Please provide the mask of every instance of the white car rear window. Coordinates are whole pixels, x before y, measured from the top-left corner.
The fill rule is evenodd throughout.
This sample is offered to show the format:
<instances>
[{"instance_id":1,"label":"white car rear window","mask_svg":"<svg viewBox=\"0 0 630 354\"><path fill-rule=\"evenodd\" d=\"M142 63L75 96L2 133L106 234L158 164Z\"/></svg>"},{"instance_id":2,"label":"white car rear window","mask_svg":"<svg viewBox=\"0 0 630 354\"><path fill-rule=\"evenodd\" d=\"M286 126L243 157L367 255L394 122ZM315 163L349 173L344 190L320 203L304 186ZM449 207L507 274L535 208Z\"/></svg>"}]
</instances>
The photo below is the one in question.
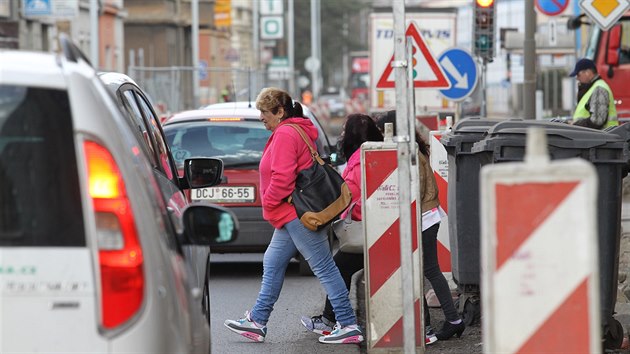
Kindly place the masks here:
<instances>
[{"instance_id":1,"label":"white car rear window","mask_svg":"<svg viewBox=\"0 0 630 354\"><path fill-rule=\"evenodd\" d=\"M72 117L67 91L29 87L0 85L0 247L13 246L19 247L30 246L36 247L49 246L85 246L84 227L72 125Z\"/></svg>"}]
</instances>

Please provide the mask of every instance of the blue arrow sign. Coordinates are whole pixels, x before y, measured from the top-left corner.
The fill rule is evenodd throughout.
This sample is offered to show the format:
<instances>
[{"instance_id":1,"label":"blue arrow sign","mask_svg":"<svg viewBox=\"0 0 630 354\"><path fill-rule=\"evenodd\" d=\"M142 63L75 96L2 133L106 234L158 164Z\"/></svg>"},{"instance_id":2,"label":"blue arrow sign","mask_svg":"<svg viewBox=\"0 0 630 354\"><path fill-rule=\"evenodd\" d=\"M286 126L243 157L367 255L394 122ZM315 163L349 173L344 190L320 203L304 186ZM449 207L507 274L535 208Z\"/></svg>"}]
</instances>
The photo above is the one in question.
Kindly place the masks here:
<instances>
[{"instance_id":1,"label":"blue arrow sign","mask_svg":"<svg viewBox=\"0 0 630 354\"><path fill-rule=\"evenodd\" d=\"M438 61L451 84L451 88L444 90L440 90L440 93L446 98L450 100L457 101L462 100L471 94L477 84L478 78L477 64L471 55L465 50L457 48L451 48L442 53Z\"/></svg>"},{"instance_id":2,"label":"blue arrow sign","mask_svg":"<svg viewBox=\"0 0 630 354\"><path fill-rule=\"evenodd\" d=\"M548 16L554 16L559 14L563 12L567 8L569 4L569 0L536 0L535 3L537 9L544 14Z\"/></svg>"}]
</instances>

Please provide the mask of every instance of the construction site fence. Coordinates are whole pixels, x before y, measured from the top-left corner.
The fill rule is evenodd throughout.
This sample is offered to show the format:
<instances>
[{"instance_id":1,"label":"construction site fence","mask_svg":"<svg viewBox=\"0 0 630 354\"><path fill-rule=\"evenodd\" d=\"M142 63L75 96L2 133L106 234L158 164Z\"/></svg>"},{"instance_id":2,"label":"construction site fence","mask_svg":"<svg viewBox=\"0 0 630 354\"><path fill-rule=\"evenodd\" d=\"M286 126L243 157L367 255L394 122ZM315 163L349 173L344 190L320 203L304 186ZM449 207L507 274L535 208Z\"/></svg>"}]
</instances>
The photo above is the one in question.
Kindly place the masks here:
<instances>
[{"instance_id":1,"label":"construction site fence","mask_svg":"<svg viewBox=\"0 0 630 354\"><path fill-rule=\"evenodd\" d=\"M263 70L250 68L220 68L214 67L198 68L199 87L197 100L194 96L193 75L195 68L182 66L162 67L150 67L130 66L127 73L150 97L159 114L163 116L186 110L195 109L211 104L229 101L254 101L262 88L272 86L288 90L296 82L297 72ZM297 92L289 92L295 97L299 97Z\"/></svg>"}]
</instances>

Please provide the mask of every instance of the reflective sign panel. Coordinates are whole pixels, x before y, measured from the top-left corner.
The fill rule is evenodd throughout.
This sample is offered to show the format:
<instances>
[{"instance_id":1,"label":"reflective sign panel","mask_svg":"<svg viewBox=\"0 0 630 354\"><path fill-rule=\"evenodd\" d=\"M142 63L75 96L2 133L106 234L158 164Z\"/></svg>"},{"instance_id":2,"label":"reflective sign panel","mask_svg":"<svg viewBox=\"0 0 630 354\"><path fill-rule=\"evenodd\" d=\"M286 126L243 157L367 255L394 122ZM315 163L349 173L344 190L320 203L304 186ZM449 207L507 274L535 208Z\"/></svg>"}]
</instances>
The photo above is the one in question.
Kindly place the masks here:
<instances>
[{"instance_id":1,"label":"reflective sign panel","mask_svg":"<svg viewBox=\"0 0 630 354\"><path fill-rule=\"evenodd\" d=\"M626 0L581 0L579 4L582 9L587 15L592 20L603 30L608 30L616 23L626 10L630 9L630 1Z\"/></svg>"}]
</instances>

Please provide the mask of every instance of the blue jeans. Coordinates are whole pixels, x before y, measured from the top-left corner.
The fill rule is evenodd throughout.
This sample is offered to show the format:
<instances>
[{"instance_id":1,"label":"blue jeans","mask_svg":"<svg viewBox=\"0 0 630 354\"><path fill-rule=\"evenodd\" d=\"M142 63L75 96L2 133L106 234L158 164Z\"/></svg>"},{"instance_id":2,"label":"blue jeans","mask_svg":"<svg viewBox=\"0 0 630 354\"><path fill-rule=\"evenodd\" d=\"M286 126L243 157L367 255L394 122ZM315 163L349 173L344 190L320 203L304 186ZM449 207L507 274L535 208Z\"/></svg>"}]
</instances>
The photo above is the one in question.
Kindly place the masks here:
<instances>
[{"instance_id":1,"label":"blue jeans","mask_svg":"<svg viewBox=\"0 0 630 354\"><path fill-rule=\"evenodd\" d=\"M324 288L333 307L338 322L343 326L352 325L357 323L356 317L349 301L349 293L338 269L333 259L327 237L326 230L315 232L306 229L298 219L294 219L280 229L275 229L272 239L264 255L262 285L256 303L250 313L251 319L265 326L281 291L287 267L291 259L299 251L310 266Z\"/></svg>"}]
</instances>

